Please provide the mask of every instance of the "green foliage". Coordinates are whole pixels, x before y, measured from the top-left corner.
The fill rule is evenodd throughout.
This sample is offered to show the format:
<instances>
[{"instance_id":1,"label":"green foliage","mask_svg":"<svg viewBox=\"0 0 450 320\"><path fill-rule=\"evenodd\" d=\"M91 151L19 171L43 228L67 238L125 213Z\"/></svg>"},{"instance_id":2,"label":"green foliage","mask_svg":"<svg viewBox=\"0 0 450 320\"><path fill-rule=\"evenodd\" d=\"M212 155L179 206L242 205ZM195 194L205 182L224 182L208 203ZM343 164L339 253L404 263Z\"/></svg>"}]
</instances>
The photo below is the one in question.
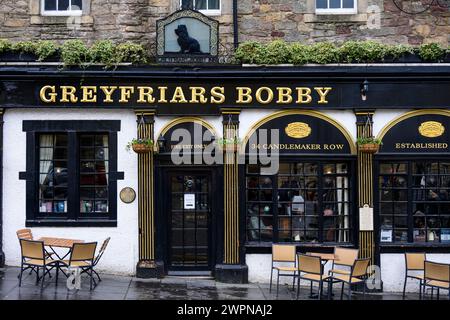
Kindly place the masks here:
<instances>
[{"instance_id":1,"label":"green foliage","mask_svg":"<svg viewBox=\"0 0 450 320\"><path fill-rule=\"evenodd\" d=\"M113 65L117 62L116 52L116 48L113 42L109 40L99 40L94 43L89 49L89 54L91 62L104 64L107 68Z\"/></svg>"},{"instance_id":2,"label":"green foliage","mask_svg":"<svg viewBox=\"0 0 450 320\"><path fill-rule=\"evenodd\" d=\"M414 49L412 46L408 45L398 44L400 45L394 45L386 46L386 57L390 57L396 60L407 54L412 54L414 53Z\"/></svg>"},{"instance_id":3,"label":"green foliage","mask_svg":"<svg viewBox=\"0 0 450 320\"><path fill-rule=\"evenodd\" d=\"M11 51L14 52L21 54L34 54L36 50L37 44L36 42L28 41L22 41L18 42L12 43L11 47Z\"/></svg>"},{"instance_id":4,"label":"green foliage","mask_svg":"<svg viewBox=\"0 0 450 320\"><path fill-rule=\"evenodd\" d=\"M418 51L419 56L423 61L432 62L438 62L442 61L445 56L446 52L446 49L442 47L439 44L435 43L430 43L428 44L423 44L419 46Z\"/></svg>"},{"instance_id":5,"label":"green foliage","mask_svg":"<svg viewBox=\"0 0 450 320\"><path fill-rule=\"evenodd\" d=\"M297 65L309 63L325 64L332 63L379 63L388 60L396 60L408 54L414 54L416 49L411 46L399 44L400 45L390 45L381 43L374 41L346 41L341 46L337 46L331 43L321 42L307 45L296 42L290 44L280 40L276 40L267 44L263 44L253 41L243 42L237 49L235 53L235 58L237 62L251 64L276 64L291 63ZM445 56L446 50L437 44L427 44L419 47L418 51L422 60L436 62L442 61Z\"/></svg>"},{"instance_id":6,"label":"green foliage","mask_svg":"<svg viewBox=\"0 0 450 320\"><path fill-rule=\"evenodd\" d=\"M242 63L255 64L260 64L264 63L265 57L265 52L266 50L265 45L255 41L249 41L241 44L236 50L234 55L235 59L236 59Z\"/></svg>"},{"instance_id":7,"label":"green foliage","mask_svg":"<svg viewBox=\"0 0 450 320\"><path fill-rule=\"evenodd\" d=\"M45 40L42 40L38 41L34 52L38 58L38 61L43 61L52 56L56 54L58 50L58 45L51 41Z\"/></svg>"},{"instance_id":8,"label":"green foliage","mask_svg":"<svg viewBox=\"0 0 450 320\"><path fill-rule=\"evenodd\" d=\"M308 49L309 47L306 45L299 43L293 43L290 48L291 54L291 58L289 62L296 65L300 65L308 63L310 58L310 53Z\"/></svg>"},{"instance_id":9,"label":"green foliage","mask_svg":"<svg viewBox=\"0 0 450 320\"><path fill-rule=\"evenodd\" d=\"M346 63L368 63L384 61L385 58L388 51L387 48L389 46L373 41L346 41L339 49L340 61Z\"/></svg>"},{"instance_id":10,"label":"green foliage","mask_svg":"<svg viewBox=\"0 0 450 320\"><path fill-rule=\"evenodd\" d=\"M133 145L138 144L143 144L149 146L153 146L154 143L152 139L146 138L134 138L129 142L127 143L126 148L127 151L130 151Z\"/></svg>"},{"instance_id":11,"label":"green foliage","mask_svg":"<svg viewBox=\"0 0 450 320\"><path fill-rule=\"evenodd\" d=\"M373 137L358 137L356 142L358 146L359 145L370 144L375 144L382 145L382 143L381 139L376 138L372 136Z\"/></svg>"},{"instance_id":12,"label":"green foliage","mask_svg":"<svg viewBox=\"0 0 450 320\"><path fill-rule=\"evenodd\" d=\"M267 64L280 64L285 63L291 60L291 49L289 45L284 41L280 40L276 40L271 42L266 45L266 49L264 53L265 55L265 60Z\"/></svg>"},{"instance_id":13,"label":"green foliage","mask_svg":"<svg viewBox=\"0 0 450 320\"><path fill-rule=\"evenodd\" d=\"M335 63L339 61L339 54L337 49L335 45L331 43L325 42L319 42L308 46L308 50L309 57L308 59L310 63L324 64L331 63Z\"/></svg>"},{"instance_id":14,"label":"green foliage","mask_svg":"<svg viewBox=\"0 0 450 320\"><path fill-rule=\"evenodd\" d=\"M129 42L125 42L127 43L119 44L116 48L116 52L117 62L127 62L131 63L135 65L142 65L148 63L148 56L146 50L142 45Z\"/></svg>"},{"instance_id":15,"label":"green foliage","mask_svg":"<svg viewBox=\"0 0 450 320\"><path fill-rule=\"evenodd\" d=\"M241 143L241 141L239 137L236 137L232 138L220 138L217 143L220 145L236 145Z\"/></svg>"},{"instance_id":16,"label":"green foliage","mask_svg":"<svg viewBox=\"0 0 450 320\"><path fill-rule=\"evenodd\" d=\"M84 65L90 61L90 56L89 51L87 47L83 41L79 40L67 40L61 47L61 59L65 66L76 66L74 65L80 66Z\"/></svg>"},{"instance_id":17,"label":"green foliage","mask_svg":"<svg viewBox=\"0 0 450 320\"><path fill-rule=\"evenodd\" d=\"M4 52L6 52L10 50L11 46L10 42L9 41L4 39L0 39L0 54Z\"/></svg>"}]
</instances>

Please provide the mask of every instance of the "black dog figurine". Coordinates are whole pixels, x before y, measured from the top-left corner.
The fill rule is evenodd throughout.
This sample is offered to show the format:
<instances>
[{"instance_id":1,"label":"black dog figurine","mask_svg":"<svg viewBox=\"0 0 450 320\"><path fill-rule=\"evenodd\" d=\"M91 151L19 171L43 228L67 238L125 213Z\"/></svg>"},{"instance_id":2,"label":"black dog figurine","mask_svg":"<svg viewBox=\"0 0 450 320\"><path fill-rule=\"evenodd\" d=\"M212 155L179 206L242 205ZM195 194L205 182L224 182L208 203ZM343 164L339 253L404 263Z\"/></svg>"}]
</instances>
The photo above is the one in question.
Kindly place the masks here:
<instances>
[{"instance_id":1,"label":"black dog figurine","mask_svg":"<svg viewBox=\"0 0 450 320\"><path fill-rule=\"evenodd\" d=\"M200 45L198 41L196 39L189 37L188 31L186 25L179 25L175 31L175 32L178 37L177 41L180 47L181 48L180 53L202 53L200 49Z\"/></svg>"}]
</instances>

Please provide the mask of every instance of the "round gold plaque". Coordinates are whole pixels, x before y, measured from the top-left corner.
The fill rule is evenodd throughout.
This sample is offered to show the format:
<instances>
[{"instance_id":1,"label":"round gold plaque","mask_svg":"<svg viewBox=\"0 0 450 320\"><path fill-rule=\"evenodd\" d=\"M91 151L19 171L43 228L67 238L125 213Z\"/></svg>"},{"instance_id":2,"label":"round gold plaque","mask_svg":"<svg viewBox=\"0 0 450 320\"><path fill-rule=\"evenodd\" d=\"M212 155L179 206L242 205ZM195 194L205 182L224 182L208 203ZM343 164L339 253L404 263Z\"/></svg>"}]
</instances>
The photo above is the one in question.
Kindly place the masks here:
<instances>
[{"instance_id":1,"label":"round gold plaque","mask_svg":"<svg viewBox=\"0 0 450 320\"><path fill-rule=\"evenodd\" d=\"M301 122L295 122L288 124L285 129L286 134L290 137L295 138L304 138L310 135L311 133L311 128L308 124Z\"/></svg>"},{"instance_id":2,"label":"round gold plaque","mask_svg":"<svg viewBox=\"0 0 450 320\"><path fill-rule=\"evenodd\" d=\"M129 187L124 187L120 192L120 199L125 203L132 203L135 199L136 198L136 194L133 188Z\"/></svg>"},{"instance_id":3,"label":"round gold plaque","mask_svg":"<svg viewBox=\"0 0 450 320\"><path fill-rule=\"evenodd\" d=\"M442 135L445 131L445 127L440 122L434 121L426 121L428 122L423 122L418 129L420 134L423 136L431 138L438 137Z\"/></svg>"}]
</instances>

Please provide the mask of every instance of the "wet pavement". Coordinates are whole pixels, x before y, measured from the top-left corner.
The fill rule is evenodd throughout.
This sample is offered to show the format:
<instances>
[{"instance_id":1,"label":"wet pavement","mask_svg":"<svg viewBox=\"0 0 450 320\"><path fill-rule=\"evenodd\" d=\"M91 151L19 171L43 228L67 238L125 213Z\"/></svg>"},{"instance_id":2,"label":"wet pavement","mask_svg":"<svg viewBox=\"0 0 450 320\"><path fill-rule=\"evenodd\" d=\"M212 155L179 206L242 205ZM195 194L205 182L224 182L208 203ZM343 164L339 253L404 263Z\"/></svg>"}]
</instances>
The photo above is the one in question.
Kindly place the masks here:
<instances>
[{"instance_id":1,"label":"wet pavement","mask_svg":"<svg viewBox=\"0 0 450 320\"><path fill-rule=\"evenodd\" d=\"M280 285L278 298L277 299L274 285L270 294L268 284L223 284L207 278L193 278L167 277L163 279L139 279L131 277L101 274L102 280L94 290L89 291L89 278L83 274L80 290L71 290L67 289L65 277L60 275L57 287L54 278L45 280L44 288L35 284L36 277L34 273L31 275L24 273L21 287L18 286L18 278L19 268L9 267L0 270L0 300L162 300L277 300L296 300L296 295L291 286ZM366 299L375 300L402 300L401 294L373 293L366 295ZM301 293L299 299L309 300L309 287L301 287ZM351 295L353 300L362 300L362 292ZM420 297L415 294L408 294L406 300L415 300ZM335 299L340 299L340 290L334 289ZM445 292L440 298L447 299ZM343 299L347 299L345 293Z\"/></svg>"}]
</instances>

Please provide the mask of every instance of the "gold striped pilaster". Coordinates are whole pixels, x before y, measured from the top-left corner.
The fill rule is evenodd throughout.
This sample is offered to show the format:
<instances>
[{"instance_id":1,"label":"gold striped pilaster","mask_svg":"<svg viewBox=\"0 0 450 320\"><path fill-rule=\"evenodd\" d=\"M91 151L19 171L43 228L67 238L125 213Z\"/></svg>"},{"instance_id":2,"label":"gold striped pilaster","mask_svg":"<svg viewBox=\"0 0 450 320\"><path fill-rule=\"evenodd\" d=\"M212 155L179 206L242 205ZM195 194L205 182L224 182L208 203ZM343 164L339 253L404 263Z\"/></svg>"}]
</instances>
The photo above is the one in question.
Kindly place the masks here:
<instances>
[{"instance_id":1,"label":"gold striped pilaster","mask_svg":"<svg viewBox=\"0 0 450 320\"><path fill-rule=\"evenodd\" d=\"M231 149L224 148L224 264L239 264L239 199L238 160L238 154L237 149ZM238 133L239 125L237 121L228 121L228 120L236 117L236 111L231 111L228 113L223 111L223 133L224 139L233 139L239 136Z\"/></svg>"},{"instance_id":2,"label":"gold striped pilaster","mask_svg":"<svg viewBox=\"0 0 450 320\"><path fill-rule=\"evenodd\" d=\"M152 150L150 153L144 154L138 154L138 213L139 235L139 261L155 261L155 243L154 207L154 153ZM137 138L151 138L154 142L154 111L145 110L145 111L136 110L137 120Z\"/></svg>"},{"instance_id":3,"label":"gold striped pilaster","mask_svg":"<svg viewBox=\"0 0 450 320\"><path fill-rule=\"evenodd\" d=\"M358 169L358 200L359 208L362 208L366 204L373 209L373 188L374 184L373 177L373 155L368 153L361 153L358 149L357 157L358 161L357 165ZM361 258L371 258L371 264L375 265L375 253L374 230L370 231L359 231L359 244L360 250L359 254ZM373 112L356 112L357 122L357 137L369 137L373 135L372 120Z\"/></svg>"}]
</instances>

